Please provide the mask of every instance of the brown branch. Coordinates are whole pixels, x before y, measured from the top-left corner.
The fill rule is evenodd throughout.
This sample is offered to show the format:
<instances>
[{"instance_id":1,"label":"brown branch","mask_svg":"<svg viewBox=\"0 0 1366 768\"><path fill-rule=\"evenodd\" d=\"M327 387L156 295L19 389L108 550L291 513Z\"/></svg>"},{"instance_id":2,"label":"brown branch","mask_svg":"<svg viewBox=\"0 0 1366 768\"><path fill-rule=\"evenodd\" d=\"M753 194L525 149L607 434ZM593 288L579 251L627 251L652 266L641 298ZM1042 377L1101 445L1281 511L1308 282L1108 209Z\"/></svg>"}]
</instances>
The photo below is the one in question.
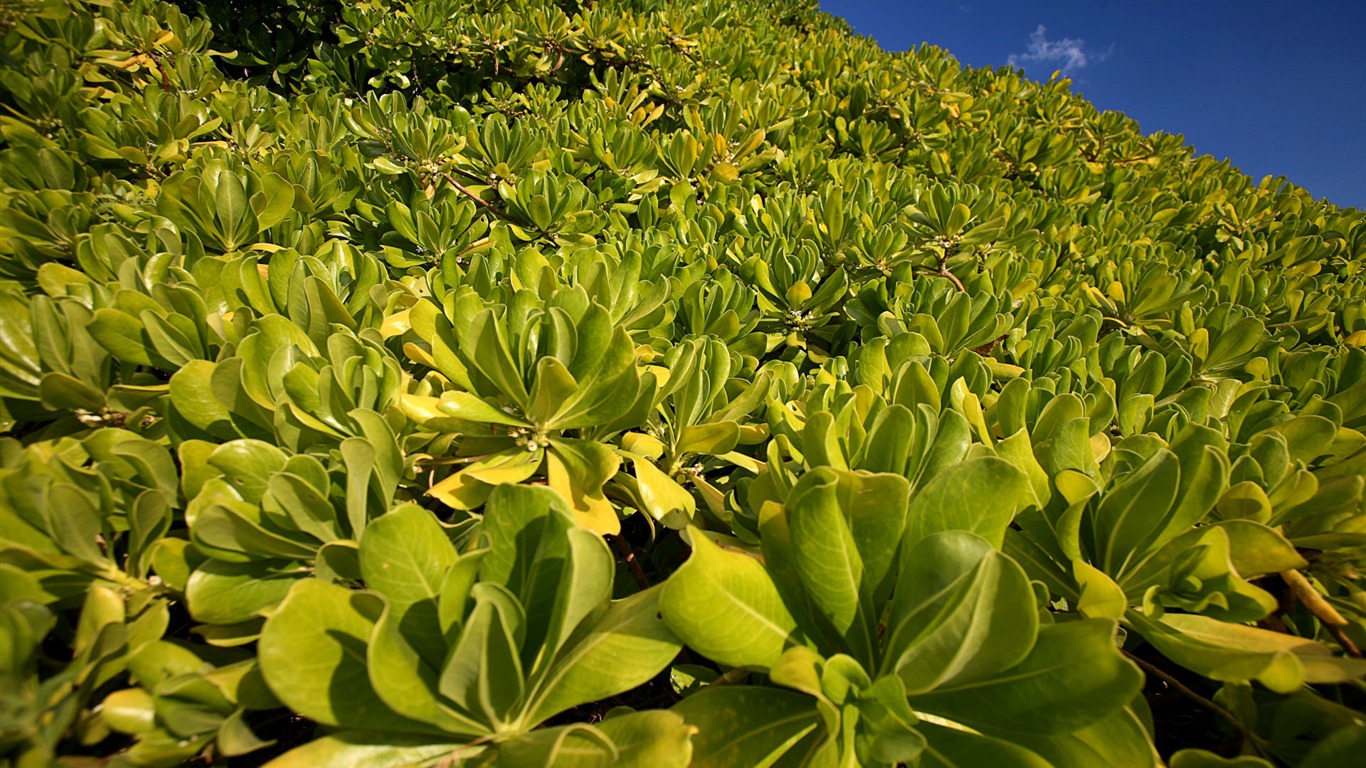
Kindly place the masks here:
<instances>
[{"instance_id":1,"label":"brown branch","mask_svg":"<svg viewBox=\"0 0 1366 768\"><path fill-rule=\"evenodd\" d=\"M937 269L933 269L925 267L917 267L912 271L924 275L943 277L947 279L956 287L958 291L966 293L966 289L964 285L958 277L948 270L946 266L942 265Z\"/></svg>"},{"instance_id":2,"label":"brown branch","mask_svg":"<svg viewBox=\"0 0 1366 768\"><path fill-rule=\"evenodd\" d=\"M632 574L639 587L643 590L649 589L651 585L630 544L625 538L619 535L609 535L608 537Z\"/></svg>"},{"instance_id":3,"label":"brown branch","mask_svg":"<svg viewBox=\"0 0 1366 768\"><path fill-rule=\"evenodd\" d=\"M941 264L938 273L941 276L946 278L955 285L959 292L966 292L965 286L958 277L948 270L946 265Z\"/></svg>"},{"instance_id":4,"label":"brown branch","mask_svg":"<svg viewBox=\"0 0 1366 768\"><path fill-rule=\"evenodd\" d=\"M722 686L736 683L746 678L751 674L751 670L743 667L735 667L718 676L715 680L707 684L707 687L714 686Z\"/></svg>"},{"instance_id":5,"label":"brown branch","mask_svg":"<svg viewBox=\"0 0 1366 768\"><path fill-rule=\"evenodd\" d=\"M1263 751L1267 751L1268 745L1260 736L1248 730L1230 711L1211 700L1199 694L1170 674L1128 651L1121 649L1123 654L1142 668L1145 672L1153 675L1190 700L1213 713L1228 723L1244 738Z\"/></svg>"},{"instance_id":6,"label":"brown branch","mask_svg":"<svg viewBox=\"0 0 1366 768\"><path fill-rule=\"evenodd\" d=\"M1362 652L1342 629L1350 623L1320 594L1300 571L1292 569L1280 572L1280 575L1290 589L1291 593L1312 613L1335 638L1348 655L1362 659Z\"/></svg>"},{"instance_id":7,"label":"brown branch","mask_svg":"<svg viewBox=\"0 0 1366 768\"><path fill-rule=\"evenodd\" d=\"M460 193L468 198L476 204L488 210L499 217L514 224L520 225L522 224L491 203L485 200L457 181L448 172L442 171L438 174L448 183Z\"/></svg>"}]
</instances>

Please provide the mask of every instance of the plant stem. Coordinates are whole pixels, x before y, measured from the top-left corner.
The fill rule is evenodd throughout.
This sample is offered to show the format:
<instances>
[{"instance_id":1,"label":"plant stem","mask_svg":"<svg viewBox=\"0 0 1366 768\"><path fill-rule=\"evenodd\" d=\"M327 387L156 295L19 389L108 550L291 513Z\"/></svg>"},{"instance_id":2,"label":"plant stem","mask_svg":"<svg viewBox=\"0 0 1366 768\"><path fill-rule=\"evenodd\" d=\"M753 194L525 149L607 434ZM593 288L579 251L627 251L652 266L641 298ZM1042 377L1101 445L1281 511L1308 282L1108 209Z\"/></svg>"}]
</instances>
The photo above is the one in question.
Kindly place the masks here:
<instances>
[{"instance_id":1,"label":"plant stem","mask_svg":"<svg viewBox=\"0 0 1366 768\"><path fill-rule=\"evenodd\" d=\"M1300 571L1292 569L1279 573L1292 593L1330 632L1348 655L1358 658L1363 656L1362 652L1345 633L1342 628L1349 623L1314 587Z\"/></svg>"},{"instance_id":2,"label":"plant stem","mask_svg":"<svg viewBox=\"0 0 1366 768\"><path fill-rule=\"evenodd\" d=\"M1197 693L1175 677L1154 665L1124 649L1123 653L1142 668L1146 672L1155 676L1187 698L1215 714L1228 723L1245 739L1265 753L1269 750L1266 741L1256 734L1247 730L1239 720L1230 711L1211 700Z\"/></svg>"},{"instance_id":3,"label":"plant stem","mask_svg":"<svg viewBox=\"0 0 1366 768\"><path fill-rule=\"evenodd\" d=\"M749 669L742 667L737 667L729 670L719 676L709 684L708 682L708 687L713 686L720 686L734 684L746 678L750 673Z\"/></svg>"},{"instance_id":4,"label":"plant stem","mask_svg":"<svg viewBox=\"0 0 1366 768\"><path fill-rule=\"evenodd\" d=\"M514 224L520 225L520 223L503 211L489 202L484 200L469 189L454 179L449 173L442 171L438 173L443 179L460 193L468 198L476 204L490 211L499 217Z\"/></svg>"},{"instance_id":5,"label":"plant stem","mask_svg":"<svg viewBox=\"0 0 1366 768\"><path fill-rule=\"evenodd\" d=\"M634 550L624 537L617 535L608 537L632 574L638 585L642 590L649 589L651 585L638 560Z\"/></svg>"}]
</instances>

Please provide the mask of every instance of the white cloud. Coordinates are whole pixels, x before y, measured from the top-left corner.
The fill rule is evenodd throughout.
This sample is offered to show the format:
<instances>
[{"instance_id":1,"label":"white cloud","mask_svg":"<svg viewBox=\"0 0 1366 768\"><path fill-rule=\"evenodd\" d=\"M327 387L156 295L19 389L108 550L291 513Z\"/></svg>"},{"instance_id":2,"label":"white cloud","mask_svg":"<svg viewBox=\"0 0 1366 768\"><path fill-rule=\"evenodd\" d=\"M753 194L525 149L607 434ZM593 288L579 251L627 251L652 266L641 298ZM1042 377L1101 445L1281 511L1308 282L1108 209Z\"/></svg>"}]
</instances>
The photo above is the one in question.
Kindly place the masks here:
<instances>
[{"instance_id":1,"label":"white cloud","mask_svg":"<svg viewBox=\"0 0 1366 768\"><path fill-rule=\"evenodd\" d=\"M1011 54L1008 58L1008 65L1018 67L1024 67L1031 63L1042 63L1057 62L1064 75L1069 75L1075 71L1085 68L1090 62L1098 62L1107 59L1111 51L1099 52L1089 51L1083 39L1065 38L1054 40L1048 40L1045 26L1040 25L1030 37L1027 52L1018 54Z\"/></svg>"}]
</instances>

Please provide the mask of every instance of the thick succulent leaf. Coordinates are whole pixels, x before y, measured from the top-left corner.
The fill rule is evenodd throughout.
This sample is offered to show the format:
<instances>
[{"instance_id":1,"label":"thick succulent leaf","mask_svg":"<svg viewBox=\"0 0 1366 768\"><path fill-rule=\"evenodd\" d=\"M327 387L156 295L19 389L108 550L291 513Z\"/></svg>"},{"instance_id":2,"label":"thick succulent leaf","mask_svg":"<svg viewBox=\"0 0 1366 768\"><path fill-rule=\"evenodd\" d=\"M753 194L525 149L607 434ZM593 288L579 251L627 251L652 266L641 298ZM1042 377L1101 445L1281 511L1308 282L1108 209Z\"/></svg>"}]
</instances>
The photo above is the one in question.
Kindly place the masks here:
<instances>
[{"instance_id":1,"label":"thick succulent leaf","mask_svg":"<svg viewBox=\"0 0 1366 768\"><path fill-rule=\"evenodd\" d=\"M1140 717L1131 707L1115 711L1107 717L1075 731L1059 734L1020 735L1012 737L1016 744L1030 749L1058 768L1084 768L1101 765L1123 765L1138 768L1158 768L1163 764Z\"/></svg>"},{"instance_id":2,"label":"thick succulent leaf","mask_svg":"<svg viewBox=\"0 0 1366 768\"><path fill-rule=\"evenodd\" d=\"M391 734L381 731L348 730L316 739L293 749L267 763L268 768L306 768L325 765L363 765L378 768L418 768L450 756L462 753L462 743Z\"/></svg>"},{"instance_id":3,"label":"thick succulent leaf","mask_svg":"<svg viewBox=\"0 0 1366 768\"><path fill-rule=\"evenodd\" d=\"M812 697L798 692L745 686L718 686L706 688L690 696L670 710L683 716L689 725L698 729L693 741L694 758L701 764L723 768L746 768L763 765L801 766L830 738Z\"/></svg>"},{"instance_id":4,"label":"thick succulent leaf","mask_svg":"<svg viewBox=\"0 0 1366 768\"><path fill-rule=\"evenodd\" d=\"M297 582L262 630L258 654L263 675L277 697L290 708L320 723L343 727L414 733L430 732L432 728L399 715L382 702L370 683L365 653L381 606L373 597L310 578Z\"/></svg>"},{"instance_id":5,"label":"thick succulent leaf","mask_svg":"<svg viewBox=\"0 0 1366 768\"><path fill-rule=\"evenodd\" d=\"M1314 640L1191 614L1167 614L1158 622L1132 610L1125 618L1149 642L1172 661L1214 680L1237 682L1256 680L1272 690L1290 694L1304 683L1342 683L1366 675L1366 660L1335 657L1330 648Z\"/></svg>"},{"instance_id":6,"label":"thick succulent leaf","mask_svg":"<svg viewBox=\"0 0 1366 768\"><path fill-rule=\"evenodd\" d=\"M531 722L540 722L575 706L608 698L644 684L667 666L678 654L682 645L660 616L660 598L663 587L655 587L614 603L592 621L583 625L555 654L544 675L530 682L537 691L528 707Z\"/></svg>"},{"instance_id":7,"label":"thick succulent leaf","mask_svg":"<svg viewBox=\"0 0 1366 768\"><path fill-rule=\"evenodd\" d=\"M273 571L268 565L258 562L237 564L210 560L195 570L191 575L185 589L188 608L192 617L201 622L225 625L249 621L260 616L284 599L291 587L298 579L297 573Z\"/></svg>"},{"instance_id":8,"label":"thick succulent leaf","mask_svg":"<svg viewBox=\"0 0 1366 768\"><path fill-rule=\"evenodd\" d=\"M692 764L693 748L690 739L695 729L674 712L653 710L620 714L592 725L578 724L536 731L503 743L474 764L486 768L510 768L539 765L573 768L683 768Z\"/></svg>"},{"instance_id":9,"label":"thick succulent leaf","mask_svg":"<svg viewBox=\"0 0 1366 768\"><path fill-rule=\"evenodd\" d=\"M1009 557L992 548L985 539L970 533L944 532L925 537L906 550L889 615L884 644L884 672L898 675L912 694L966 686L1001 673L1023 661L1034 647L1038 624L1034 593L1023 570Z\"/></svg>"},{"instance_id":10,"label":"thick succulent leaf","mask_svg":"<svg viewBox=\"0 0 1366 768\"><path fill-rule=\"evenodd\" d=\"M1044 768L1051 765L1047 760L1023 746L1004 740L968 731L923 722L918 728L927 741L919 764L928 768L974 768L978 766L1009 766L1013 768Z\"/></svg>"},{"instance_id":11,"label":"thick succulent leaf","mask_svg":"<svg viewBox=\"0 0 1366 768\"><path fill-rule=\"evenodd\" d=\"M981 457L957 464L939 473L922 488L917 489L911 500L906 533L908 542L912 544L935 533L946 531L967 531L980 535L998 549L1002 546L1007 528L1014 517L1034 502L1035 495L1027 477L1011 463L995 457Z\"/></svg>"},{"instance_id":12,"label":"thick succulent leaf","mask_svg":"<svg viewBox=\"0 0 1366 768\"><path fill-rule=\"evenodd\" d=\"M947 685L925 694L911 696L912 707L952 719L982 732L1001 736L1063 733L1088 727L1127 705L1139 691L1143 678L1136 666L1122 656L1114 644L1115 622L1099 619L1089 619L1040 627L1034 647L1022 662L991 678L958 685Z\"/></svg>"},{"instance_id":13,"label":"thick succulent leaf","mask_svg":"<svg viewBox=\"0 0 1366 768\"><path fill-rule=\"evenodd\" d=\"M665 583L660 601L660 610L666 623L686 645L718 663L764 669L775 663L793 639L796 623L784 605L771 578L760 563L751 556L724 550L698 529L691 531L693 551L687 562Z\"/></svg>"},{"instance_id":14,"label":"thick succulent leaf","mask_svg":"<svg viewBox=\"0 0 1366 768\"><path fill-rule=\"evenodd\" d=\"M602 535L612 535L620 532L620 523L615 506L605 496L603 486L618 470L621 460L618 454L603 444L584 440L556 439L547 453L546 474L549 487L558 492L571 508L579 525Z\"/></svg>"},{"instance_id":15,"label":"thick succulent leaf","mask_svg":"<svg viewBox=\"0 0 1366 768\"><path fill-rule=\"evenodd\" d=\"M565 584L565 574L573 568L570 539L566 534L575 524L561 497L544 488L504 485L494 491L486 508L482 530L491 545L480 566L480 582L503 585L521 602L528 620L526 631L532 645L538 647L552 629L558 638L574 628L563 617L583 614L583 602L566 594L561 601L561 588L573 589L580 586L590 592L606 597L598 572L597 562L584 562L587 572L575 575ZM591 557L600 562L603 550L586 550L580 553L583 559ZM589 579L581 585L574 583L582 579Z\"/></svg>"}]
</instances>

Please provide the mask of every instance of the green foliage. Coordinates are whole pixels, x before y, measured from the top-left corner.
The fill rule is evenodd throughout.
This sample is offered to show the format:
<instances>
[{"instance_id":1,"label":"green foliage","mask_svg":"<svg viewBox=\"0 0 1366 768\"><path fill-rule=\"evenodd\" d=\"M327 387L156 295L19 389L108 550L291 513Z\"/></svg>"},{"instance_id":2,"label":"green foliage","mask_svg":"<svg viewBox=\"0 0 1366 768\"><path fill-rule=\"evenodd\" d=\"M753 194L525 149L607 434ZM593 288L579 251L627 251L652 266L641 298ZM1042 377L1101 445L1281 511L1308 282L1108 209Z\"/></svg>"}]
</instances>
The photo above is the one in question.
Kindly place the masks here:
<instances>
[{"instance_id":1,"label":"green foliage","mask_svg":"<svg viewBox=\"0 0 1366 768\"><path fill-rule=\"evenodd\" d=\"M1259 182L1073 95L1066 80L1027 82L1017 70L967 70L935 47L889 55L805 1L491 0L200 2L45 0L0 8L0 767L103 764L718 766L1331 766L1360 753L1366 699L1366 219L1273 177Z\"/></svg>"}]
</instances>

